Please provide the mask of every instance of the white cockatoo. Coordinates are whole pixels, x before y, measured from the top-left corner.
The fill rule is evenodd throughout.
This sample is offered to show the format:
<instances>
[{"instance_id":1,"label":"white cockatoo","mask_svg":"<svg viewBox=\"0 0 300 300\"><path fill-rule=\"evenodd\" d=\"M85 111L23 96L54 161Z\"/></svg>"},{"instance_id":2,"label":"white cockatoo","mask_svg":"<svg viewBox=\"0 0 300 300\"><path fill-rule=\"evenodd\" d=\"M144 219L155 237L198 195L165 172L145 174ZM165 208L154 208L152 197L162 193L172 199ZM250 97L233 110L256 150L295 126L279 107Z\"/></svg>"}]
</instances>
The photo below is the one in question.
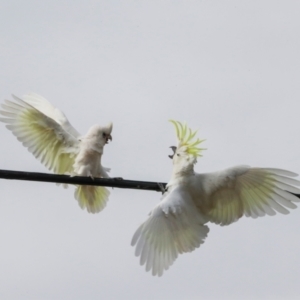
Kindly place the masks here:
<instances>
[{"instance_id":1,"label":"white cockatoo","mask_svg":"<svg viewBox=\"0 0 300 300\"><path fill-rule=\"evenodd\" d=\"M0 118L1 121L7 124L6 126L28 150L48 168L58 174L68 174L72 176L107 177L109 169L105 168L101 165L101 159L105 145L111 139L112 123L102 127L98 125L91 126L86 135L82 136L76 131L62 112L53 106L44 98L34 93L30 93L21 99L13 95L14 101L6 100L0 112L5 118ZM109 196L109 192L107 188L94 186L78 185L75 191L75 197L82 209L86 208L89 213L99 213L105 206Z\"/></svg>"},{"instance_id":2,"label":"white cockatoo","mask_svg":"<svg viewBox=\"0 0 300 300\"><path fill-rule=\"evenodd\" d=\"M167 185L167 189L161 200L150 213L148 219L138 227L132 239L132 246L135 246L135 254L140 257L140 265L146 264L146 271L152 270L152 275L161 276L173 263L179 254L193 251L203 243L209 231L207 221L222 225L228 225L236 221L244 215L248 217L256 218L266 215L274 215L278 212L284 214L290 213L287 208L293 209L297 206L293 203L300 201L293 193L299 194L300 190L293 186L300 186L300 181L290 178L298 175L285 170L270 168L252 168L248 166L239 166L212 173L199 174L194 171L194 166L198 157L203 149L197 147L202 141L195 138L197 132L190 129L179 122L171 120L175 127L178 140L178 147L173 147L174 155L170 156L173 160L173 169L171 178Z\"/></svg>"}]
</instances>

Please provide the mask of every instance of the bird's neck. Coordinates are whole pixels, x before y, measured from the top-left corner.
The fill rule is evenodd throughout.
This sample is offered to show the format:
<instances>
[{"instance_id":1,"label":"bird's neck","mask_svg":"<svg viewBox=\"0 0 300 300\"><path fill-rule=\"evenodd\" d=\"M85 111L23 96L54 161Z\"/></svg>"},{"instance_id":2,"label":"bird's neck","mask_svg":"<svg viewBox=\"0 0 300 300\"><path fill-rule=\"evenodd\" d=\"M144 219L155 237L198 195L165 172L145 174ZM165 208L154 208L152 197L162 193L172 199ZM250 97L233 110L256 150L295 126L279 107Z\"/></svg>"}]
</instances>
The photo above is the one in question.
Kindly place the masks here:
<instances>
[{"instance_id":1,"label":"bird's neck","mask_svg":"<svg viewBox=\"0 0 300 300\"><path fill-rule=\"evenodd\" d=\"M189 177L194 175L195 174L194 169L194 165L192 164L188 165L183 167L183 166L174 165L170 181L168 182L168 186L170 186L174 184L177 184L185 182Z\"/></svg>"},{"instance_id":2,"label":"bird's neck","mask_svg":"<svg viewBox=\"0 0 300 300\"><path fill-rule=\"evenodd\" d=\"M103 143L98 140L97 138L93 137L87 137L81 140L81 149L89 149L94 151L100 154L101 156L103 153Z\"/></svg>"}]
</instances>

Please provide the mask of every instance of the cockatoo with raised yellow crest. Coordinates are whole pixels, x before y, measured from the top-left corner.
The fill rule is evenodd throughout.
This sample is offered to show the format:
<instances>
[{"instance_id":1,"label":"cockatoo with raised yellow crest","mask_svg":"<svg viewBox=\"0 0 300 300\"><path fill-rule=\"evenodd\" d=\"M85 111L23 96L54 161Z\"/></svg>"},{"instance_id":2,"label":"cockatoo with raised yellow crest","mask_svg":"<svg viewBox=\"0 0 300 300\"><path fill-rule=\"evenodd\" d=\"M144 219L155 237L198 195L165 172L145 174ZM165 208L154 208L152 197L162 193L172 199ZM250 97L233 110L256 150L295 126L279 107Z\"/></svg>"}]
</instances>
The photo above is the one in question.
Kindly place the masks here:
<instances>
[{"instance_id":1,"label":"cockatoo with raised yellow crest","mask_svg":"<svg viewBox=\"0 0 300 300\"><path fill-rule=\"evenodd\" d=\"M146 265L146 271L152 270L152 274L160 276L170 267L180 254L193 251L201 245L207 236L209 229L206 223L211 222L222 225L229 225L244 216L255 218L267 215L274 215L278 212L284 214L290 213L287 208L293 209L297 206L293 203L300 201L293 193L300 194L300 189L295 187L300 185L298 180L293 179L297 174L285 170L270 168L252 168L248 166L239 166L212 173L199 174L194 171L194 166L203 149L198 147L203 141L196 139L196 132L179 122L171 120L175 127L178 140L177 147L173 146L174 155L170 156L173 161L173 169L171 178L167 185L167 189L163 195L161 200L150 213L148 219L138 227L132 239L132 244L135 248L135 254L140 257L140 265Z\"/></svg>"},{"instance_id":2,"label":"cockatoo with raised yellow crest","mask_svg":"<svg viewBox=\"0 0 300 300\"><path fill-rule=\"evenodd\" d=\"M21 99L13 95L14 101L6 100L0 112L5 118L0 118L1 121L7 124L6 126L28 150L48 168L58 174L68 174L72 176L109 177L107 173L109 170L101 165L101 160L105 144L112 139L112 122L105 126L93 125L84 136L81 136L71 124L63 113L52 105L44 98L34 93L30 93ZM75 196L82 210L86 208L88 212L93 213L100 212L105 206L108 200L109 192L107 188L94 186L78 185L75 191Z\"/></svg>"}]
</instances>

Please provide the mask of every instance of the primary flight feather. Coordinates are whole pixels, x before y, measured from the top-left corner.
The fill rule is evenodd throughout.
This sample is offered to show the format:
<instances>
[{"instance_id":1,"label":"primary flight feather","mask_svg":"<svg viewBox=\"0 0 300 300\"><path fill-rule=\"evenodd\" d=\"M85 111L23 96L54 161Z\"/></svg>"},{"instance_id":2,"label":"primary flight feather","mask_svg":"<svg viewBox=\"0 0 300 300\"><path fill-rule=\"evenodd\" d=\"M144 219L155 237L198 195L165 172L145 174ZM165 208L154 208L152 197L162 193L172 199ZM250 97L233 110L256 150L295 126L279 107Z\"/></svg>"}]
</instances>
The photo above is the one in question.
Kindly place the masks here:
<instances>
[{"instance_id":1,"label":"primary flight feather","mask_svg":"<svg viewBox=\"0 0 300 300\"><path fill-rule=\"evenodd\" d=\"M110 169L104 168L101 164L101 160L105 144L112 139L112 122L105 126L93 125L83 137L77 131L70 123L63 112L54 107L44 98L34 93L30 93L21 99L13 95L14 101L6 100L2 107L0 114L5 117L0 119L1 121L7 124L6 126L28 150L48 168L58 174L68 174L72 176L109 177L107 173ZM105 206L108 200L109 192L107 188L94 186L82 186L78 185L75 191L75 196L82 210L86 208L88 212L93 213L100 212Z\"/></svg>"},{"instance_id":2,"label":"primary flight feather","mask_svg":"<svg viewBox=\"0 0 300 300\"><path fill-rule=\"evenodd\" d=\"M170 267L180 254L193 251L201 245L207 236L209 229L206 223L211 222L222 225L228 225L236 221L243 216L255 218L267 215L274 215L278 212L284 214L288 214L290 209L296 208L295 202L300 201L293 193L300 194L300 189L296 187L300 185L299 180L293 179L297 174L285 170L270 168L252 168L248 166L239 166L212 173L199 174L194 171L194 166L203 149L199 147L203 141L195 138L197 132L179 122L171 120L175 128L178 141L177 147L173 146L174 155L170 156L173 161L173 168L171 178L167 185L167 189L161 200L150 213L148 219L138 227L132 239L132 244L135 248L135 254L140 257L140 265L146 265L146 271L152 270L152 275L160 276Z\"/></svg>"}]
</instances>

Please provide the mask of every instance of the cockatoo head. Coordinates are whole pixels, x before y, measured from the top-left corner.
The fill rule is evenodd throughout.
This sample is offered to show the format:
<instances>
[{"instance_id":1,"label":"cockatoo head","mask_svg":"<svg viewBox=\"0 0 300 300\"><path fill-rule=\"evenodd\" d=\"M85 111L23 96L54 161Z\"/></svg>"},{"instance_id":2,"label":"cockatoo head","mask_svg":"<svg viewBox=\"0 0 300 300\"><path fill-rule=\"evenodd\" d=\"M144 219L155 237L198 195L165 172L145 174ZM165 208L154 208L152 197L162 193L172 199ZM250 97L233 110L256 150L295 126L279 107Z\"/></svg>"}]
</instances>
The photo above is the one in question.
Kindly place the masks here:
<instances>
[{"instance_id":1,"label":"cockatoo head","mask_svg":"<svg viewBox=\"0 0 300 300\"><path fill-rule=\"evenodd\" d=\"M185 125L177 121L171 120L169 121L174 125L176 132L178 143L177 147L173 146L169 147L173 150L174 154L168 156L173 160L173 164L179 167L179 169L187 169L193 166L197 162L197 157L202 156L201 153L202 150L206 150L203 148L198 148L199 144L205 140L200 140L199 138L195 138L197 131L193 131Z\"/></svg>"},{"instance_id":2,"label":"cockatoo head","mask_svg":"<svg viewBox=\"0 0 300 300\"><path fill-rule=\"evenodd\" d=\"M87 138L97 140L97 144L104 146L104 145L108 143L109 140L112 140L111 132L112 132L113 125L114 124L110 123L105 126L95 125L94 125L89 129L86 135Z\"/></svg>"}]
</instances>

